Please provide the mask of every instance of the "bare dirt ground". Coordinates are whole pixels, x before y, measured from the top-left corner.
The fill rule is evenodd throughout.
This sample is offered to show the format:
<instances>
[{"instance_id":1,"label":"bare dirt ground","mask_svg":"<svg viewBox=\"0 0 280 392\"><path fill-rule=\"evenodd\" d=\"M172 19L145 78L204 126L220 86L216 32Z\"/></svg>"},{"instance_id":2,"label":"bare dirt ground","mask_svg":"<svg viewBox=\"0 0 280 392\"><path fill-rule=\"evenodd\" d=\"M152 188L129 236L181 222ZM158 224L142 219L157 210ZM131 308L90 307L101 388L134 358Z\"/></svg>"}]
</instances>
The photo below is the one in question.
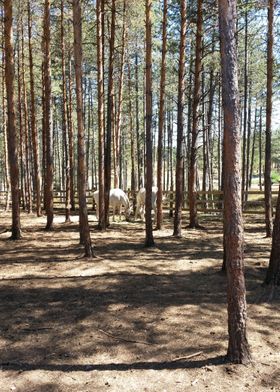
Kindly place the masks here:
<instances>
[{"instance_id":1,"label":"bare dirt ground","mask_svg":"<svg viewBox=\"0 0 280 392\"><path fill-rule=\"evenodd\" d=\"M55 230L49 234L43 231L45 219L22 214L23 239L16 242L8 241L9 214L1 212L0 217L0 391L41 392L144 391L167 392L188 391L280 391L280 295L276 290L273 301L263 301L264 288L261 287L269 257L270 240L264 237L263 225L257 219L246 218L246 243L245 252L248 312L248 335L254 360L249 366L230 365L224 361L227 344L226 281L220 271L222 260L222 244L221 219L213 217L203 221L206 231L184 230L184 238L179 240L172 237L171 222L165 221L166 230L154 233L157 247L150 249L144 249L144 223L114 223L105 234L94 230L95 217L90 215L93 239L97 258L92 260L81 259L82 251L78 244L78 228L76 216L73 224L64 224L62 215L55 218Z\"/></svg>"}]
</instances>

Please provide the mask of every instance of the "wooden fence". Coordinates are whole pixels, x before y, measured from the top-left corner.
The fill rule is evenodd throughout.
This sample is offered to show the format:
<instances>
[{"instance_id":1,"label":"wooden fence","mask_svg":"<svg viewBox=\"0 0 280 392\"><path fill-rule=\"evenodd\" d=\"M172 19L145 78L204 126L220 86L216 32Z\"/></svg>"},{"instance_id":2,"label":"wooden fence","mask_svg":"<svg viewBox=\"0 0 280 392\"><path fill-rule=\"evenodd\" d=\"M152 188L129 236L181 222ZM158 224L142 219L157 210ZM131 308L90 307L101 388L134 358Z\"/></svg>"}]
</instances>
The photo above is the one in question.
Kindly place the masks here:
<instances>
[{"instance_id":1,"label":"wooden fence","mask_svg":"<svg viewBox=\"0 0 280 392\"><path fill-rule=\"evenodd\" d=\"M198 212L207 214L218 213L222 213L223 209L223 191L212 190L214 191L197 191L197 204ZM246 201L243 206L243 214L264 214L264 192L256 190L248 191ZM171 191L164 191L165 198L163 204L165 210L173 211L175 207L175 192ZM54 190L54 208L59 209L63 209L65 204L65 191L61 190ZM94 209L93 190L88 190L86 196L89 209ZM4 208L6 201L6 191L0 191L0 205ZM272 191L272 202L273 206L275 208L278 191ZM188 210L187 197L187 192L184 192L184 200L183 209L184 211ZM78 207L78 197L76 193L75 200L76 207ZM132 195L130 191L128 191L129 198L132 200Z\"/></svg>"}]
</instances>

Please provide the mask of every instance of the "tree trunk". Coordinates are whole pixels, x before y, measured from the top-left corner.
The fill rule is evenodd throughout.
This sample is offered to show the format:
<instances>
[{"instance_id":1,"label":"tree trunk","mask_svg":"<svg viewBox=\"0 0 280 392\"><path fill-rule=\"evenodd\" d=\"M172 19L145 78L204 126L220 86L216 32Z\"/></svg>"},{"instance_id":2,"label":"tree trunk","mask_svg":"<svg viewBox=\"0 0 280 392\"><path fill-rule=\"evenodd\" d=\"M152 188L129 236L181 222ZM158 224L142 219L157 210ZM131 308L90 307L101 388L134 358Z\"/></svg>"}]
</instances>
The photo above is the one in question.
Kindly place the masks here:
<instances>
[{"instance_id":1,"label":"tree trunk","mask_svg":"<svg viewBox=\"0 0 280 392\"><path fill-rule=\"evenodd\" d=\"M4 26L5 48L5 77L7 100L7 110L8 114L7 131L8 153L11 184L12 204L12 216L11 239L16 240L20 239L21 235L20 216L20 202L19 179L18 154L17 151L17 134L15 122L14 99L14 65L13 40L12 23L13 17L12 4L12 0L4 0Z\"/></svg>"},{"instance_id":2,"label":"tree trunk","mask_svg":"<svg viewBox=\"0 0 280 392\"><path fill-rule=\"evenodd\" d=\"M185 58L186 36L186 0L181 0L180 3L181 21L180 44L179 66L178 81L178 92L177 115L177 142L176 165L176 183L175 202L175 206L174 227L173 236L180 237L182 236L181 229L182 231L182 218L183 196L183 141L184 119L184 97L185 81L184 77L185 71Z\"/></svg>"},{"instance_id":3,"label":"tree trunk","mask_svg":"<svg viewBox=\"0 0 280 392\"><path fill-rule=\"evenodd\" d=\"M264 176L265 198L265 212L266 234L267 238L272 236L272 212L271 189L271 127L272 105L272 95L273 69L273 64L274 60L273 55L274 31L273 33L274 13L274 0L269 0L268 13L268 25L267 48L267 84L266 107L266 128L265 151L265 165Z\"/></svg>"},{"instance_id":4,"label":"tree trunk","mask_svg":"<svg viewBox=\"0 0 280 392\"><path fill-rule=\"evenodd\" d=\"M224 234L225 244L228 287L227 293L228 301L228 324L229 340L227 356L230 361L236 363L248 363L251 359L250 352L246 334L246 306L243 251L243 235L242 206L240 180L240 126L238 80L237 60L236 49L236 0L219 0L220 32L221 40L222 91L224 114Z\"/></svg>"},{"instance_id":5,"label":"tree trunk","mask_svg":"<svg viewBox=\"0 0 280 392\"><path fill-rule=\"evenodd\" d=\"M111 0L111 27L110 44L109 59L108 82L108 87L107 110L107 120L106 139L104 157L104 185L105 207L105 218L106 226L110 225L109 224L109 203L111 183L111 153L112 135L114 127L114 77L113 73L114 69L114 61L115 39L115 33L116 11L115 0Z\"/></svg>"},{"instance_id":6,"label":"tree trunk","mask_svg":"<svg viewBox=\"0 0 280 392\"><path fill-rule=\"evenodd\" d=\"M198 222L197 207L196 185L197 177L196 175L197 171L197 142L198 136L199 114L198 110L199 106L201 92L201 80L202 58L202 40L203 18L203 5L202 0L198 0L197 11L197 20L196 43L196 47L194 84L193 105L193 111L192 132L190 154L188 186L189 206L190 221L189 226L191 228L198 228L199 226Z\"/></svg>"},{"instance_id":7,"label":"tree trunk","mask_svg":"<svg viewBox=\"0 0 280 392\"><path fill-rule=\"evenodd\" d=\"M162 226L163 215L162 208L162 194L163 190L162 183L162 175L163 145L164 130L165 108L165 94L166 72L166 63L167 41L167 0L164 0L163 9L162 34L162 49L161 70L160 91L159 114L158 147L157 175L157 186L158 190L157 195L157 220L156 218L157 224L156 229L160 230Z\"/></svg>"},{"instance_id":8,"label":"tree trunk","mask_svg":"<svg viewBox=\"0 0 280 392\"><path fill-rule=\"evenodd\" d=\"M131 192L133 203L133 211L135 215L136 209L136 181L137 175L136 177L135 153L136 155L135 146L135 133L133 123L133 116L134 116L132 104L132 93L131 68L129 63L127 64L128 70L128 98L129 120L129 128L130 138L131 172Z\"/></svg>"},{"instance_id":9,"label":"tree trunk","mask_svg":"<svg viewBox=\"0 0 280 392\"><path fill-rule=\"evenodd\" d=\"M242 201L243 207L247 198L245 190L246 190L246 170L248 163L246 160L246 152L248 139L246 139L247 134L246 129L247 131L247 114L248 92L248 12L246 7L245 13L245 21L244 44L245 48L244 61L244 97L243 120L243 135L242 158ZM246 6L247 8L248 0L246 0Z\"/></svg>"},{"instance_id":10,"label":"tree trunk","mask_svg":"<svg viewBox=\"0 0 280 392\"><path fill-rule=\"evenodd\" d=\"M98 153L99 157L98 169L99 177L99 221L98 226L100 230L105 230L106 228L104 194L104 92L103 69L103 39L104 29L102 11L102 0L97 0L96 3L97 34L97 55L98 89L98 118L99 140Z\"/></svg>"},{"instance_id":11,"label":"tree trunk","mask_svg":"<svg viewBox=\"0 0 280 392\"><path fill-rule=\"evenodd\" d=\"M153 163L152 144L152 25L151 16L152 0L146 0L145 4L146 24L146 177L145 186L146 190L145 211L145 221L146 235L145 246L148 247L154 246L154 243L152 227L152 192L153 172L153 168L152 161Z\"/></svg>"},{"instance_id":12,"label":"tree trunk","mask_svg":"<svg viewBox=\"0 0 280 392\"><path fill-rule=\"evenodd\" d=\"M126 0L124 0L123 5L123 23L122 38L121 55L120 74L119 78L118 101L116 119L116 123L114 131L114 189L119 187L120 157L120 137L122 121L123 92L124 69L125 63L125 53L127 28L126 27Z\"/></svg>"},{"instance_id":13,"label":"tree trunk","mask_svg":"<svg viewBox=\"0 0 280 392\"><path fill-rule=\"evenodd\" d=\"M33 58L32 35L32 30L31 7L30 0L28 2L28 34L29 56L29 62L30 84L30 107L31 129L32 143L33 151L34 173L35 201L36 199L36 212L38 217L41 216L41 178L39 160L39 155L38 136L36 120L35 90L34 81L34 69Z\"/></svg>"},{"instance_id":14,"label":"tree trunk","mask_svg":"<svg viewBox=\"0 0 280 392\"><path fill-rule=\"evenodd\" d=\"M69 135L67 131L67 105L66 82L65 57L64 27L64 0L61 0L61 15L60 26L61 38L60 36L61 42L61 60L62 82L62 129L64 144L64 157L65 179L65 221L70 223L70 208L71 188L70 177L69 156L68 151L69 153L69 140L67 140Z\"/></svg>"},{"instance_id":15,"label":"tree trunk","mask_svg":"<svg viewBox=\"0 0 280 392\"><path fill-rule=\"evenodd\" d=\"M51 71L50 48L50 0L45 0L44 7L44 15L43 38L44 60L44 89L45 113L44 125L45 129L46 145L46 166L45 181L46 185L45 190L45 203L47 218L47 223L45 229L48 231L53 229L53 215L54 217L53 208L53 138L51 106Z\"/></svg>"},{"instance_id":16,"label":"tree trunk","mask_svg":"<svg viewBox=\"0 0 280 392\"><path fill-rule=\"evenodd\" d=\"M77 115L78 137L78 169L77 173L79 202L79 217L80 239L85 249L85 257L89 258L94 257L91 242L86 199L86 181L85 158L85 148L83 119L82 80L82 24L80 0L73 0L73 14L74 36L74 53L75 69L76 85Z\"/></svg>"},{"instance_id":17,"label":"tree trunk","mask_svg":"<svg viewBox=\"0 0 280 392\"><path fill-rule=\"evenodd\" d=\"M71 59L71 55L69 51L68 67L69 65L68 86L67 90L66 88L67 100L67 121L68 129L69 151L69 160L70 182L70 197L71 211L75 211L75 197L74 164L74 147L73 126L73 122L72 95L72 74Z\"/></svg>"},{"instance_id":18,"label":"tree trunk","mask_svg":"<svg viewBox=\"0 0 280 392\"><path fill-rule=\"evenodd\" d=\"M22 17L21 19L21 61L22 75L23 109L23 136L25 148L25 161L26 167L25 165L26 171L25 175L26 187L26 208L28 213L32 212L32 200L31 179L30 166L31 160L31 156L29 146L29 133L30 135L29 128L28 114L27 95L26 87L25 70L25 66L24 43L24 31Z\"/></svg>"},{"instance_id":19,"label":"tree trunk","mask_svg":"<svg viewBox=\"0 0 280 392\"><path fill-rule=\"evenodd\" d=\"M259 122L259 190L262 191L262 107L260 107Z\"/></svg>"}]
</instances>

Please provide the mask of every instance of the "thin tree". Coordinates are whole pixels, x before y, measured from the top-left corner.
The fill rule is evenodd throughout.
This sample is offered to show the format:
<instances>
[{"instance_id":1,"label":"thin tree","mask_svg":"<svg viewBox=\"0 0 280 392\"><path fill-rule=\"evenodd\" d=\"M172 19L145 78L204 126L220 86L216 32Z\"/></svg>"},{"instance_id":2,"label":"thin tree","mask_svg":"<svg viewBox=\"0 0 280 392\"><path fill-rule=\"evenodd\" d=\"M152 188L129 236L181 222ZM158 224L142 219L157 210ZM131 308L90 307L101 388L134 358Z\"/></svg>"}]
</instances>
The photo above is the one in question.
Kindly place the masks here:
<instances>
[{"instance_id":1,"label":"thin tree","mask_svg":"<svg viewBox=\"0 0 280 392\"><path fill-rule=\"evenodd\" d=\"M274 0L269 0L268 9L268 24L267 47L267 84L266 107L266 121L265 144L265 162L264 177L265 199L265 212L266 234L267 238L272 236L272 212L271 189L271 129L272 107L272 93L273 71L273 52L274 34L273 30L274 16Z\"/></svg>"},{"instance_id":2,"label":"thin tree","mask_svg":"<svg viewBox=\"0 0 280 392\"><path fill-rule=\"evenodd\" d=\"M125 56L126 40L127 33L126 10L126 0L124 0L123 5L123 25L122 30L121 49L120 70L118 92L118 102L116 112L116 121L114 129L114 136L113 140L114 148L113 146L114 152L114 188L118 188L119 186L120 157L120 136L122 121L123 92L123 88L125 60Z\"/></svg>"},{"instance_id":3,"label":"thin tree","mask_svg":"<svg viewBox=\"0 0 280 392\"><path fill-rule=\"evenodd\" d=\"M183 175L184 169L183 144L184 114L183 113L184 108L185 70L185 58L186 36L186 0L181 0L180 3L181 21L180 44L179 64L178 83L178 92L177 115L177 141L176 164L176 189L175 204L174 227L173 235L177 237L181 237L182 223L183 190Z\"/></svg>"},{"instance_id":4,"label":"thin tree","mask_svg":"<svg viewBox=\"0 0 280 392\"><path fill-rule=\"evenodd\" d=\"M33 154L34 170L34 182L36 206L36 210L37 216L41 216L41 180L39 159L39 155L38 136L36 120L35 90L34 77L33 47L32 42L32 29L31 6L31 1L29 0L27 5L28 9L28 37L29 59L29 64L30 86L30 119Z\"/></svg>"},{"instance_id":5,"label":"thin tree","mask_svg":"<svg viewBox=\"0 0 280 392\"><path fill-rule=\"evenodd\" d=\"M103 23L104 19L102 15L102 0L97 0L96 3L97 36L97 62L98 96L98 130L99 134L98 151L99 162L98 162L99 192L99 219L98 226L100 230L106 230L105 210L104 187L104 92L103 69L103 39L104 27Z\"/></svg>"},{"instance_id":6,"label":"thin tree","mask_svg":"<svg viewBox=\"0 0 280 392\"><path fill-rule=\"evenodd\" d=\"M189 215L190 219L189 226L191 228L199 228L198 220L197 207L196 187L197 181L197 150L199 117L199 107L201 91L201 81L202 59L202 46L203 12L203 4L202 0L198 0L197 5L197 20L196 33L195 56L194 88L192 112L192 128L190 152L189 167L188 183Z\"/></svg>"},{"instance_id":7,"label":"thin tree","mask_svg":"<svg viewBox=\"0 0 280 392\"><path fill-rule=\"evenodd\" d=\"M85 249L85 257L90 258L94 256L91 242L86 200L86 181L85 158L85 140L83 118L82 68L82 24L80 0L73 0L73 14L74 36L74 54L75 68L76 90L77 119L78 133L78 166L77 177L78 185L79 207L79 218L80 240L81 244L83 244Z\"/></svg>"},{"instance_id":8,"label":"thin tree","mask_svg":"<svg viewBox=\"0 0 280 392\"><path fill-rule=\"evenodd\" d=\"M64 163L65 171L65 221L70 223L70 210L71 188L70 177L69 154L69 147L68 149L69 143L68 136L69 136L67 124L67 104L66 81L65 53L64 26L64 0L62 0L60 5L61 9L60 28L61 36L60 34L61 44L61 60L62 82L62 127L64 146L64 155L65 159Z\"/></svg>"},{"instance_id":9,"label":"thin tree","mask_svg":"<svg viewBox=\"0 0 280 392\"><path fill-rule=\"evenodd\" d=\"M236 44L236 0L219 0L220 31L221 47L222 87L222 92L224 115L224 231L225 253L228 287L227 291L228 303L228 324L229 340L227 356L230 361L236 363L245 363L250 362L251 358L246 331L246 293L245 286L244 271L242 205L240 179L240 125L238 79Z\"/></svg>"},{"instance_id":10,"label":"thin tree","mask_svg":"<svg viewBox=\"0 0 280 392\"><path fill-rule=\"evenodd\" d=\"M152 184L153 180L152 139L152 27L151 14L152 0L146 0L145 4L146 26L145 24L146 30L146 95L145 93L146 101L146 169L146 179L145 184L146 192L145 209L146 213L145 218L145 223L146 233L145 246L148 247L154 246L153 232L152 227Z\"/></svg>"},{"instance_id":11,"label":"thin tree","mask_svg":"<svg viewBox=\"0 0 280 392\"><path fill-rule=\"evenodd\" d=\"M156 227L159 231L162 226L163 213L162 210L162 200L163 196L162 193L163 189L162 182L162 175L163 145L164 122L165 116L165 94L166 72L166 63L167 41L167 16L168 4L167 0L164 0L163 7L162 35L162 49L161 68L160 91L159 113L158 138L158 150L157 173L157 185L158 189L157 196L157 223Z\"/></svg>"},{"instance_id":12,"label":"thin tree","mask_svg":"<svg viewBox=\"0 0 280 392\"><path fill-rule=\"evenodd\" d=\"M53 219L54 215L53 208L53 134L52 125L51 102L51 70L50 47L50 0L45 0L44 5L43 39L44 58L43 65L43 73L44 81L43 85L44 91L44 120L46 151L46 162L45 185L45 205L47 217L47 223L45 229L49 231L53 229Z\"/></svg>"},{"instance_id":13,"label":"thin tree","mask_svg":"<svg viewBox=\"0 0 280 392\"><path fill-rule=\"evenodd\" d=\"M111 183L111 155L112 131L114 128L114 76L114 61L115 39L116 10L115 0L111 0L111 27L110 42L109 59L108 82L107 114L106 135L105 151L104 174L105 214L106 227L109 225L109 203Z\"/></svg>"},{"instance_id":14,"label":"thin tree","mask_svg":"<svg viewBox=\"0 0 280 392\"><path fill-rule=\"evenodd\" d=\"M19 178L18 153L17 152L17 134L15 122L14 95L14 76L15 72L14 67L13 32L12 25L13 17L12 0L4 0L4 21L5 53L5 77L7 101L7 110L8 114L7 123L7 133L8 153L11 185L12 205L12 215L11 240L19 240L21 236L20 213L20 201Z\"/></svg>"}]
</instances>

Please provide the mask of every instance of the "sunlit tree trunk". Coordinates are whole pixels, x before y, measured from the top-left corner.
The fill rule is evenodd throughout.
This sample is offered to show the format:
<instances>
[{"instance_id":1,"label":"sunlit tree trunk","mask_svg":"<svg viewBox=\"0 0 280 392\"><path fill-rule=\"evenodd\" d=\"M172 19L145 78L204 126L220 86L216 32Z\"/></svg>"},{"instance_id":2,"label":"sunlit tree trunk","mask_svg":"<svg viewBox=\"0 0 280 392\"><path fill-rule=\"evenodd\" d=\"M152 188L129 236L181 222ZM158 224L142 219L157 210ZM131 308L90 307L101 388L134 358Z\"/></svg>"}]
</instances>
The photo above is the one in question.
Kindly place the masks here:
<instances>
[{"instance_id":1,"label":"sunlit tree trunk","mask_svg":"<svg viewBox=\"0 0 280 392\"><path fill-rule=\"evenodd\" d=\"M113 73L114 69L114 61L115 39L116 8L115 4L115 0L111 0L111 27L110 42L109 59L108 82L107 114L106 139L105 147L104 174L105 213L105 221L107 227L109 224L109 202L111 183L111 151L112 135L114 127L114 77Z\"/></svg>"},{"instance_id":2,"label":"sunlit tree trunk","mask_svg":"<svg viewBox=\"0 0 280 392\"><path fill-rule=\"evenodd\" d=\"M70 199L71 195L70 178L69 155L69 147L68 149L69 144L67 128L67 105L66 82L65 55L64 29L64 0L61 0L61 15L60 26L61 38L60 36L61 42L61 60L62 82L62 128L64 143L64 153L65 183L65 218L66 222L70 222Z\"/></svg>"},{"instance_id":3,"label":"sunlit tree trunk","mask_svg":"<svg viewBox=\"0 0 280 392\"><path fill-rule=\"evenodd\" d=\"M146 0L145 4L146 26L146 97L146 175L145 186L146 190L145 211L145 223L146 233L145 246L148 247L154 246L154 243L152 227L152 185L153 179L152 138L152 25L151 16L152 0Z\"/></svg>"},{"instance_id":4,"label":"sunlit tree trunk","mask_svg":"<svg viewBox=\"0 0 280 392\"><path fill-rule=\"evenodd\" d=\"M13 19L12 0L4 0L4 21L5 53L5 77L7 101L7 110L8 114L7 123L7 131L8 153L11 184L12 206L12 218L11 239L16 240L20 239L21 235L20 214L20 202L19 179L18 154L17 151L17 134L15 122L14 87L14 63L13 40L13 34L12 23Z\"/></svg>"},{"instance_id":5,"label":"sunlit tree trunk","mask_svg":"<svg viewBox=\"0 0 280 392\"><path fill-rule=\"evenodd\" d=\"M86 196L86 179L85 156L85 147L83 117L82 80L82 24L80 0L73 0L73 14L74 36L74 54L75 68L76 90L77 121L78 131L78 170L77 175L79 202L79 216L80 242L84 245L85 251L85 257L93 257L93 251L91 243L90 232L87 209Z\"/></svg>"},{"instance_id":6,"label":"sunlit tree trunk","mask_svg":"<svg viewBox=\"0 0 280 392\"><path fill-rule=\"evenodd\" d=\"M118 96L118 100L116 118L116 122L114 130L114 173L114 188L119 188L120 162L120 137L122 121L123 94L123 87L125 60L126 37L127 33L126 18L126 0L123 0L123 19L122 36L121 53L120 74L119 79Z\"/></svg>"},{"instance_id":7,"label":"sunlit tree trunk","mask_svg":"<svg viewBox=\"0 0 280 392\"><path fill-rule=\"evenodd\" d=\"M50 0L45 0L44 7L43 41L44 57L44 101L45 109L44 113L45 117L44 122L45 131L46 151L46 162L45 185L45 203L47 218L46 230L53 230L53 219L54 215L53 208L53 134L52 125L51 102L51 81L50 36Z\"/></svg>"},{"instance_id":8,"label":"sunlit tree trunk","mask_svg":"<svg viewBox=\"0 0 280 392\"><path fill-rule=\"evenodd\" d=\"M184 100L185 78L184 79L185 71L185 58L186 36L186 0L180 0L181 18L180 46L179 65L178 82L177 125L177 142L176 165L176 184L175 201L175 205L174 228L173 235L177 237L181 237L182 223L183 192L183 159L184 161L183 152L183 141L184 119Z\"/></svg>"},{"instance_id":9,"label":"sunlit tree trunk","mask_svg":"<svg viewBox=\"0 0 280 392\"><path fill-rule=\"evenodd\" d=\"M29 64L30 86L30 108L31 132L33 152L34 178L34 182L36 206L36 210L37 216L41 216L41 178L39 160L39 155L38 136L36 120L35 90L34 79L34 68L33 57L32 34L31 4L29 0L28 3L28 36L29 58Z\"/></svg>"},{"instance_id":10,"label":"sunlit tree trunk","mask_svg":"<svg viewBox=\"0 0 280 392\"><path fill-rule=\"evenodd\" d=\"M157 173L157 185L158 189L157 198L157 224L156 228L160 230L162 226L163 213L162 212L162 194L163 190L162 181L163 172L162 171L163 149L164 124L165 114L165 94L166 72L166 62L167 40L167 0L164 0L163 7L162 35L162 50L161 69L160 92L159 112L158 139L158 150Z\"/></svg>"},{"instance_id":11,"label":"sunlit tree trunk","mask_svg":"<svg viewBox=\"0 0 280 392\"><path fill-rule=\"evenodd\" d=\"M201 81L202 59L202 41L203 17L202 0L198 0L197 7L197 21L195 59L194 89L193 99L192 116L192 131L190 151L188 185L189 207L190 220L189 225L190 228L198 228L199 226L198 222L196 189L197 177L197 149L198 137L199 115L199 105L201 94Z\"/></svg>"},{"instance_id":12,"label":"sunlit tree trunk","mask_svg":"<svg viewBox=\"0 0 280 392\"><path fill-rule=\"evenodd\" d=\"M265 160L264 178L265 196L265 212L266 234L267 238L272 236L272 212L271 189L271 129L272 107L272 97L273 67L274 58L273 55L274 33L273 31L274 15L274 0L269 0L268 9L268 24L267 47L267 84L266 107L266 117Z\"/></svg>"},{"instance_id":13,"label":"sunlit tree trunk","mask_svg":"<svg viewBox=\"0 0 280 392\"><path fill-rule=\"evenodd\" d=\"M98 226L101 231L106 229L105 211L104 188L104 92L103 69L103 37L104 31L103 27L102 6L102 0L97 0L96 3L97 36L97 52L98 94L98 119L99 141L98 151L99 161L98 165L99 181L99 221Z\"/></svg>"},{"instance_id":14,"label":"sunlit tree trunk","mask_svg":"<svg viewBox=\"0 0 280 392\"><path fill-rule=\"evenodd\" d=\"M230 361L236 363L246 363L251 360L251 356L247 339L246 326L246 294L244 274L243 235L242 208L240 176L240 125L238 79L237 59L236 48L236 0L219 0L220 31L221 49L222 84L222 91L224 115L224 241L225 245L227 278L228 284L227 294L228 302L228 327L229 337L228 350L227 354Z\"/></svg>"}]
</instances>

